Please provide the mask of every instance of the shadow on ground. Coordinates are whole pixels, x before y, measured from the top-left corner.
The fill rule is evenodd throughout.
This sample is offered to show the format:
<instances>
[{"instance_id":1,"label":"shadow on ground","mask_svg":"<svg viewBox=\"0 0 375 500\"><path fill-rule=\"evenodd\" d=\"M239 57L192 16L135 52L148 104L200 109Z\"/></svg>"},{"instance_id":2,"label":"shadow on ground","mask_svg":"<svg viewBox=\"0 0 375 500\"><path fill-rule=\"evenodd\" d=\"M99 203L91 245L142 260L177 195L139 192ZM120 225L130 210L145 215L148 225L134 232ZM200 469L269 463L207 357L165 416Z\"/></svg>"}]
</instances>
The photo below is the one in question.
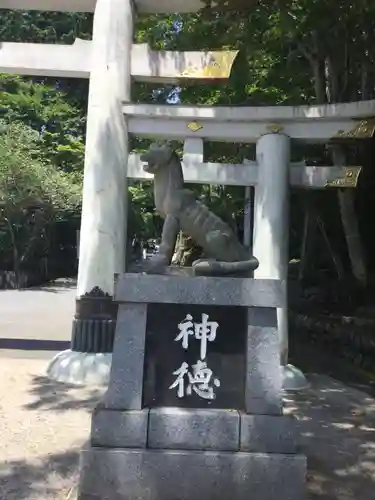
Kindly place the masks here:
<instances>
[{"instance_id":1,"label":"shadow on ground","mask_svg":"<svg viewBox=\"0 0 375 500\"><path fill-rule=\"evenodd\" d=\"M0 463L0 500L65 500L69 491L72 486L78 479L78 472L79 448L60 454L52 454L38 459L31 462L21 460L4 463Z\"/></svg>"},{"instance_id":2,"label":"shadow on ground","mask_svg":"<svg viewBox=\"0 0 375 500\"><path fill-rule=\"evenodd\" d=\"M369 499L373 497L375 489L375 400L371 397L364 393L347 387L327 376L314 375L310 377L312 384L310 389L302 394L287 397L285 401L287 409L297 417L301 451L308 456L308 482L309 500L350 500Z\"/></svg>"},{"instance_id":3,"label":"shadow on ground","mask_svg":"<svg viewBox=\"0 0 375 500\"><path fill-rule=\"evenodd\" d=\"M85 388L75 385L56 382L44 376L32 376L29 390L29 394L35 399L24 406L25 410L58 411L62 411L84 409L91 410L98 401L103 393L103 389L99 388Z\"/></svg>"},{"instance_id":4,"label":"shadow on ground","mask_svg":"<svg viewBox=\"0 0 375 500\"><path fill-rule=\"evenodd\" d=\"M367 372L356 366L344 357L340 357L340 352L334 353L330 350L324 349L324 344L320 348L316 345L310 344L300 339L296 333L292 331L290 346L290 362L296 365L305 373L316 373L330 376L335 379L352 388L362 391L375 398L375 374Z\"/></svg>"},{"instance_id":5,"label":"shadow on ground","mask_svg":"<svg viewBox=\"0 0 375 500\"><path fill-rule=\"evenodd\" d=\"M367 394L345 386L329 377L314 374L310 378L312 385L310 389L302 394L289 396L285 400L286 410L296 415L300 436L300 450L308 456L308 500L365 500L373 498L375 487L375 400ZM31 500L60 499L56 494L56 484L62 484L67 493L77 480L77 468L79 449L76 448L65 453L50 455L31 461L16 461L0 464L0 498L6 500ZM35 377L31 389L35 401L26 406L28 410L62 411L69 408L92 408L100 396L100 391L92 391L88 398L78 401L66 393L76 387L53 383L42 377Z\"/></svg>"},{"instance_id":6,"label":"shadow on ground","mask_svg":"<svg viewBox=\"0 0 375 500\"><path fill-rule=\"evenodd\" d=\"M71 345L70 341L52 340L36 339L14 338L0 338L0 349L9 350L34 351L50 351L54 352L69 349Z\"/></svg>"},{"instance_id":7,"label":"shadow on ground","mask_svg":"<svg viewBox=\"0 0 375 500\"><path fill-rule=\"evenodd\" d=\"M300 448L308 457L308 500L355 500L372 498L375 490L375 400L368 394L346 386L324 375L312 375L310 378L312 385L310 389L299 395L289 395L285 400L286 409L296 415L300 434ZM46 377L34 377L30 391L36 400L26 406L28 410L62 411L72 408L92 409L102 392L98 389L89 391L86 397L78 400L71 395L76 387L49 381ZM54 465L64 473L70 462L75 462L77 451L65 455L51 457L51 466L47 463L38 468L21 463L10 464L9 481L14 481L13 476L29 476L32 484L41 482L40 475L45 474L46 483Z\"/></svg>"},{"instance_id":8,"label":"shadow on ground","mask_svg":"<svg viewBox=\"0 0 375 500\"><path fill-rule=\"evenodd\" d=\"M26 288L12 289L0 289L0 294L3 293L16 292L21 294L24 292L31 292L36 291L38 292L59 293L64 290L75 290L77 286L77 278L60 278L40 285L31 286Z\"/></svg>"},{"instance_id":9,"label":"shadow on ground","mask_svg":"<svg viewBox=\"0 0 375 500\"><path fill-rule=\"evenodd\" d=\"M26 382L16 398L20 406L12 408L12 397L7 399L0 415L0 427L5 432L14 432L15 449L12 448L12 439L6 439L0 453L0 500L65 500L71 488L77 485L79 453L84 443L89 437L89 414L100 398L103 390L59 383L42 376L28 372L24 378ZM1 426L2 418L8 419L8 424Z\"/></svg>"},{"instance_id":10,"label":"shadow on ground","mask_svg":"<svg viewBox=\"0 0 375 500\"><path fill-rule=\"evenodd\" d=\"M39 286L35 286L19 290L20 292L25 291L42 291L52 293L59 293L63 289L69 290L76 289L77 285L77 281L76 278L62 278L47 283Z\"/></svg>"},{"instance_id":11,"label":"shadow on ground","mask_svg":"<svg viewBox=\"0 0 375 500\"><path fill-rule=\"evenodd\" d=\"M325 375L311 375L311 389L299 394L286 396L285 401L286 410L296 416L300 439L300 449L308 458L308 500L369 500L374 497L375 485L375 400L372 396L370 386L367 392L343 384ZM75 442L69 450L64 452L44 455L26 460L11 460L0 462L0 500L64 500L67 493L77 480L77 468L80 444ZM101 397L104 389L96 388L85 388L59 383L38 375L31 375L28 391L29 399L22 405L25 420L38 419L43 411L43 416L50 413L69 420L64 412L71 410L84 410L89 412ZM322 354L312 351L304 355L316 360L311 365L318 369L318 360L322 359ZM60 489L64 496L57 496ZM366 384L359 386L366 389Z\"/></svg>"}]
</instances>

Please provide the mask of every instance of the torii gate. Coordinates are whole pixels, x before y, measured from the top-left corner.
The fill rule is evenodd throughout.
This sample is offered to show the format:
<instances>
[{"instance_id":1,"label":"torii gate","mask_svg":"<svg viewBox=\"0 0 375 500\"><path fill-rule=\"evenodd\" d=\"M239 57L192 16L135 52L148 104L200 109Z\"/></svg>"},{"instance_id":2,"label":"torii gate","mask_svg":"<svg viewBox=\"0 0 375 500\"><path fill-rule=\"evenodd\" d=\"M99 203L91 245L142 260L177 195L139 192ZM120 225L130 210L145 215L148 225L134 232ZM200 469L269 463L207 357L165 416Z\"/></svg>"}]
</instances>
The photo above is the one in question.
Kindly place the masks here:
<instances>
[{"instance_id":1,"label":"torii gate","mask_svg":"<svg viewBox=\"0 0 375 500\"><path fill-rule=\"evenodd\" d=\"M0 43L0 72L63 77L90 78L77 295L76 312L73 322L72 349L59 354L53 359L48 369L49 375L57 380L77 383L102 382L108 379L116 312L112 299L115 275L124 272L125 262L127 207L127 178L143 179L148 178L137 155L128 154L128 134L142 136L184 140L184 170L186 182L250 186L256 186L255 195L253 251L261 263L254 277L286 279L288 263L287 246L288 222L288 184L317 188L328 186L355 187L361 167L314 167L290 163L290 140L325 144L333 138L353 137L358 139L372 137L374 132L375 101L320 106L278 107L227 107L148 105L131 103L131 80L140 81L177 83L188 79L201 82L228 78L237 52L153 52L144 44L132 44L135 12L165 13L174 12L195 12L204 5L198 0L59 0L0 0L0 8L51 11L94 12L93 40L89 41L78 40L72 45L56 45L9 43ZM204 139L228 142L257 143L257 161L234 165L204 162L203 143ZM302 373L287 364L288 348L287 304L278 312L282 363L285 368L285 388L294 389L304 387L306 383Z\"/></svg>"}]
</instances>

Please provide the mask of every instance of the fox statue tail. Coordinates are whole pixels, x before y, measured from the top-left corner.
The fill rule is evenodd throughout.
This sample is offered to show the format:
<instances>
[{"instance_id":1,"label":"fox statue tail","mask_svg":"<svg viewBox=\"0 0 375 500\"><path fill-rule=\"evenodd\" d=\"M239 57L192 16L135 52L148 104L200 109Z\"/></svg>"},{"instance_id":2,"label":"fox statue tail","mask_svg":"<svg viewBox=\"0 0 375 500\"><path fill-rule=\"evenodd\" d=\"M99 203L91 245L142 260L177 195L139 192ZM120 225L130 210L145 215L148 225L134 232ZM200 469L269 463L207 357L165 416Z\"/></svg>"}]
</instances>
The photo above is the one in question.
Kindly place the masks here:
<instances>
[{"instance_id":1,"label":"fox statue tail","mask_svg":"<svg viewBox=\"0 0 375 500\"><path fill-rule=\"evenodd\" d=\"M247 260L231 262L218 261L211 259L201 259L196 261L192 264L193 274L196 276L217 276L234 275L249 276L259 265L259 260L254 256Z\"/></svg>"}]
</instances>

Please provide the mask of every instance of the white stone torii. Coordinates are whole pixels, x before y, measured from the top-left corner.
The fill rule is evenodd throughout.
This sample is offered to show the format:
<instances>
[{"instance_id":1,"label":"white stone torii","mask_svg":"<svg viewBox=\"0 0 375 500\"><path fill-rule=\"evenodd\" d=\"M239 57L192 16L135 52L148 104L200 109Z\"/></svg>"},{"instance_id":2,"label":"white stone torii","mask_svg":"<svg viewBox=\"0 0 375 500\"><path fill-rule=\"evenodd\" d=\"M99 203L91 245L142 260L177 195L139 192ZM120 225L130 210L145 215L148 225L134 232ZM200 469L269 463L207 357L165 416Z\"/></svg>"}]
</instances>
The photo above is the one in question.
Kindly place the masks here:
<instances>
[{"instance_id":1,"label":"white stone torii","mask_svg":"<svg viewBox=\"0 0 375 500\"><path fill-rule=\"evenodd\" d=\"M173 51L151 51L147 44L131 44L131 74L133 81L157 83L178 83L182 80L199 80L207 83L213 79L227 79L238 51L208 51L204 52L194 51L177 52ZM70 45L55 44L23 43L4 42L0 43L0 72L24 75L81 78L90 78L91 70L95 68L95 53L93 49L93 42L89 40L76 39L74 43Z\"/></svg>"},{"instance_id":2,"label":"white stone torii","mask_svg":"<svg viewBox=\"0 0 375 500\"><path fill-rule=\"evenodd\" d=\"M202 144L204 140L257 143L257 164L241 165L241 173L235 173L236 166L205 163L199 152L186 148L184 159L187 181L198 182L213 182L220 171L220 184L236 184L237 175L244 186L256 185L253 248L254 254L262 257L256 277L281 278L286 277L287 259L285 247L288 227L287 196L288 182L298 178L297 167L304 173L295 184L314 184L313 176L321 177L319 183L349 185L358 177L358 171L343 169L333 171L293 165L289 173L290 140L326 142L335 137L368 137L373 135L374 129L371 119L375 114L375 101L325 106L275 107L213 107L138 105L130 103L131 72L133 77L170 79L195 78L205 80L219 77L198 56L198 69L194 63L181 67L171 65L147 67L136 71L132 56L138 50L149 50L132 46L134 9L131 0L0 0L0 8L94 12L93 40L63 47L41 48L36 59L29 44L3 44L0 48L0 70L4 71L62 76L68 71L71 76L90 77L79 265L77 295L81 298L96 288L111 296L113 292L113 275L125 271L126 178L139 176L139 161L128 153L128 133L147 137L192 140L191 144ZM68 351L57 356L50 365L49 372L55 379L75 382L89 382L107 377L111 354L94 354ZM135 7L138 12L190 12L198 10L203 4L198 0L135 0ZM279 317L282 342L282 358L285 365L287 330L286 304ZM56 61L57 52L68 55L69 62ZM229 74L223 60L222 78ZM205 169L205 174L199 173L197 169Z\"/></svg>"},{"instance_id":3,"label":"white stone torii","mask_svg":"<svg viewBox=\"0 0 375 500\"><path fill-rule=\"evenodd\" d=\"M230 107L224 106L217 107L185 105L181 106L123 103L123 112L127 117L129 125L129 133L151 138L166 137L176 140L183 140L190 137L197 137L212 141L254 143L264 134L281 132L289 136L295 141L301 141L305 143L326 143L333 139L343 137L366 138L371 136L374 132L375 100L348 103L313 106L265 106L257 107L235 106Z\"/></svg>"},{"instance_id":4,"label":"white stone torii","mask_svg":"<svg viewBox=\"0 0 375 500\"><path fill-rule=\"evenodd\" d=\"M86 12L90 13L95 11L96 6L99 0L0 0L0 9L13 9L50 11L67 12ZM176 12L183 13L195 12L204 6L203 2L199 0L135 0L136 7L139 12L152 13L172 13Z\"/></svg>"},{"instance_id":5,"label":"white stone torii","mask_svg":"<svg viewBox=\"0 0 375 500\"><path fill-rule=\"evenodd\" d=\"M227 185L244 187L251 186L258 186L259 166L256 161L245 159L242 164L229 164L209 162L204 162L203 147L204 141L200 138L189 138L184 141L184 149L182 161L185 182L195 184ZM291 162L289 166L289 184L296 187L312 189L321 189L335 185L341 185L345 187L355 187L361 167L315 166L309 166L302 160L301 162ZM144 171L142 162L138 153L131 153L128 158L127 177L131 179L144 180L152 180L152 175Z\"/></svg>"}]
</instances>

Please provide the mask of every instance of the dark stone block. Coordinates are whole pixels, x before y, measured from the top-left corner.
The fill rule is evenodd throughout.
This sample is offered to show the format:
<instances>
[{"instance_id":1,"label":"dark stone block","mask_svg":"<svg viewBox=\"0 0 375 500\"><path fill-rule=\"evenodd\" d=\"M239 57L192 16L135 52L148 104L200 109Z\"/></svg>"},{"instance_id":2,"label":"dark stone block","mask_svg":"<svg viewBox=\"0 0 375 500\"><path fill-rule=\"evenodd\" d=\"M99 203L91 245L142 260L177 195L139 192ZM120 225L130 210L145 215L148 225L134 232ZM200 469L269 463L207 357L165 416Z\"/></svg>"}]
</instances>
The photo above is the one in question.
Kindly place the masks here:
<instances>
[{"instance_id":1,"label":"dark stone block","mask_svg":"<svg viewBox=\"0 0 375 500\"><path fill-rule=\"evenodd\" d=\"M269 307L281 307L286 290L286 283L280 280L241 278L168 276L125 273L119 276L115 288L115 300L121 302L146 303L162 303L207 305L218 306Z\"/></svg>"},{"instance_id":2,"label":"dark stone block","mask_svg":"<svg viewBox=\"0 0 375 500\"><path fill-rule=\"evenodd\" d=\"M149 413L149 409L139 410L133 410L125 411L102 409L98 408L94 413L92 418L91 435L91 444L94 446L99 446L116 448L120 447L127 448L145 448L147 444L147 434Z\"/></svg>"},{"instance_id":3,"label":"dark stone block","mask_svg":"<svg viewBox=\"0 0 375 500\"><path fill-rule=\"evenodd\" d=\"M169 406L174 407L240 409L245 409L245 363L247 320L247 309L239 307L225 307L166 304L149 304L147 312L147 325L144 392L143 404L147 407ZM204 329L204 315L208 315L207 322L217 322L215 338L208 339L202 356L202 340L196 332L196 328ZM184 349L183 338L177 339L180 333L178 325L186 319L189 314L192 319L189 332L186 336L186 344ZM205 389L197 375L194 377L194 366L200 362L206 363L206 368L199 372L202 379L207 375L209 388ZM180 383L171 388L178 378L176 371L184 366L189 373L185 372ZM213 398L207 399L211 390ZM191 382L190 376L195 379ZM179 388L182 392L180 398Z\"/></svg>"},{"instance_id":4,"label":"dark stone block","mask_svg":"<svg viewBox=\"0 0 375 500\"><path fill-rule=\"evenodd\" d=\"M146 322L147 316L147 304L120 304L119 309L116 328L109 387L105 395L103 400L105 407L109 408L129 410L142 410L143 373L145 349Z\"/></svg>"},{"instance_id":5,"label":"dark stone block","mask_svg":"<svg viewBox=\"0 0 375 500\"><path fill-rule=\"evenodd\" d=\"M111 353L113 349L114 336L115 332L116 320L111 319L97 318L88 319L86 318L80 319L76 317L73 321L71 345L71 349L78 352L99 353Z\"/></svg>"},{"instance_id":6,"label":"dark stone block","mask_svg":"<svg viewBox=\"0 0 375 500\"><path fill-rule=\"evenodd\" d=\"M248 311L248 319L246 383L245 395L246 407L246 413L255 414L271 414L280 415L282 412L282 369L280 365L280 353L279 336L277 326L276 308L250 308Z\"/></svg>"},{"instance_id":7,"label":"dark stone block","mask_svg":"<svg viewBox=\"0 0 375 500\"><path fill-rule=\"evenodd\" d=\"M236 500L305 500L306 457L299 455L288 455L247 453L151 450L109 450L97 448L82 452L80 461L81 473L77 500L227 500L232 498Z\"/></svg>"},{"instance_id":8,"label":"dark stone block","mask_svg":"<svg viewBox=\"0 0 375 500\"><path fill-rule=\"evenodd\" d=\"M297 446L296 439L295 425L294 418L287 416L251 415L241 414L240 419L240 450L248 452L275 453L296 453Z\"/></svg>"},{"instance_id":9,"label":"dark stone block","mask_svg":"<svg viewBox=\"0 0 375 500\"><path fill-rule=\"evenodd\" d=\"M234 410L196 409L170 408L155 408L150 410L148 434L148 448L155 448L200 450L238 451L239 447L240 425L240 420L239 413Z\"/></svg>"},{"instance_id":10,"label":"dark stone block","mask_svg":"<svg viewBox=\"0 0 375 500\"><path fill-rule=\"evenodd\" d=\"M71 349L78 352L99 353L111 353L113 349L114 336L118 309L118 304L113 301L113 297L106 293L96 286L89 292L80 297L76 301L76 308L72 332Z\"/></svg>"}]
</instances>

